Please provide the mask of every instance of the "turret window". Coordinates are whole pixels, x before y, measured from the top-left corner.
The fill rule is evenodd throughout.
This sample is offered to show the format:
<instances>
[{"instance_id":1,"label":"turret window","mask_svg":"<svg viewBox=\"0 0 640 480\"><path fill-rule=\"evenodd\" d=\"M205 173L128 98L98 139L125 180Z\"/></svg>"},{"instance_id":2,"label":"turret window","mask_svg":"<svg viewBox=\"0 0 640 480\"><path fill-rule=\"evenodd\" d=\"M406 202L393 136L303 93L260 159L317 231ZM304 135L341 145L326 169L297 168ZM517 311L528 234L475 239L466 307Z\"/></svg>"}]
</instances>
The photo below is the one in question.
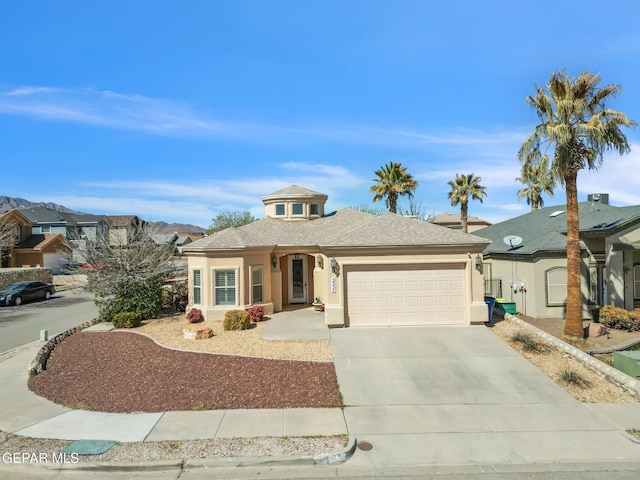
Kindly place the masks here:
<instances>
[{"instance_id":1,"label":"turret window","mask_svg":"<svg viewBox=\"0 0 640 480\"><path fill-rule=\"evenodd\" d=\"M303 215L304 211L303 210L303 204L301 203L295 203L293 204L292 205L292 214L295 215Z\"/></svg>"}]
</instances>

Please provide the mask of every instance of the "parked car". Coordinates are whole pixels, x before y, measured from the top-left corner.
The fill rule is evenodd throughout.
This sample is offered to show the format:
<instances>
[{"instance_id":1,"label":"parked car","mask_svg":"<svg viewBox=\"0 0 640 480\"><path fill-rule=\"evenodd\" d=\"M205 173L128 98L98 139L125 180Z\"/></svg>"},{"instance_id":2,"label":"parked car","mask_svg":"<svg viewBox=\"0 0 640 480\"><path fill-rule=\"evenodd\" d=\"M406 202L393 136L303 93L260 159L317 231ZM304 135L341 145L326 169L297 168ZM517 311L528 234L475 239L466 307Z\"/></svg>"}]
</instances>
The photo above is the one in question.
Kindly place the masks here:
<instances>
[{"instance_id":1,"label":"parked car","mask_svg":"<svg viewBox=\"0 0 640 480\"><path fill-rule=\"evenodd\" d=\"M0 291L0 305L21 305L22 303L44 299L48 301L55 292L54 284L35 281L25 281L11 284Z\"/></svg>"}]
</instances>

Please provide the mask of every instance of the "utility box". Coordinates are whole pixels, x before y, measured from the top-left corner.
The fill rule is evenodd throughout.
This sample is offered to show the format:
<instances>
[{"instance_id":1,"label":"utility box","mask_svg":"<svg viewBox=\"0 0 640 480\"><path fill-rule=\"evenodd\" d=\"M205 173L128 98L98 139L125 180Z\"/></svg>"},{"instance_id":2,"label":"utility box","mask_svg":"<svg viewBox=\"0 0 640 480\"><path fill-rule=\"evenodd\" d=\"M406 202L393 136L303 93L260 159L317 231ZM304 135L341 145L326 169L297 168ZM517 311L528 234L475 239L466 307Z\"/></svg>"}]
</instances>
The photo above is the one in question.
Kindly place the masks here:
<instances>
[{"instance_id":1,"label":"utility box","mask_svg":"<svg viewBox=\"0 0 640 480\"><path fill-rule=\"evenodd\" d=\"M514 314L518 313L517 312L516 303L514 302L506 302L504 299L498 298L495 305L496 307L497 308L507 313Z\"/></svg>"},{"instance_id":2,"label":"utility box","mask_svg":"<svg viewBox=\"0 0 640 480\"><path fill-rule=\"evenodd\" d=\"M636 379L640 379L640 351L621 351L619 352L614 352L614 367L619 370Z\"/></svg>"}]
</instances>

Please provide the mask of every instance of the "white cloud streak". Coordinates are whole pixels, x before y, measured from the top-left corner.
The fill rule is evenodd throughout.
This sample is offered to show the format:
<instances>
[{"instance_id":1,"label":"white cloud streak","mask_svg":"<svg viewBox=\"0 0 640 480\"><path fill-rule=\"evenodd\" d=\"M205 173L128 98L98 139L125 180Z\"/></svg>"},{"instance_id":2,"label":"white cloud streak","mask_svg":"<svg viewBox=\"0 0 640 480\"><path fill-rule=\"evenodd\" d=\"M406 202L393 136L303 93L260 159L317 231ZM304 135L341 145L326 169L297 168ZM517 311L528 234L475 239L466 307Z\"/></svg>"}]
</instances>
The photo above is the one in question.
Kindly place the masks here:
<instances>
[{"instance_id":1,"label":"white cloud streak","mask_svg":"<svg viewBox=\"0 0 640 480\"><path fill-rule=\"evenodd\" d=\"M416 147L433 146L466 147L477 147L477 155L492 146L518 144L525 136L517 131L496 132L462 129L452 132L424 132L402 128L387 128L342 124L293 126L264 123L242 123L217 118L199 111L192 106L182 102L147 97L135 94L127 95L107 90L103 91L91 88L63 89L38 86L24 86L0 93L0 114L22 116L49 121L68 122L143 132L161 136L240 139L269 143L299 143L304 141L352 143L356 144Z\"/></svg>"}]
</instances>

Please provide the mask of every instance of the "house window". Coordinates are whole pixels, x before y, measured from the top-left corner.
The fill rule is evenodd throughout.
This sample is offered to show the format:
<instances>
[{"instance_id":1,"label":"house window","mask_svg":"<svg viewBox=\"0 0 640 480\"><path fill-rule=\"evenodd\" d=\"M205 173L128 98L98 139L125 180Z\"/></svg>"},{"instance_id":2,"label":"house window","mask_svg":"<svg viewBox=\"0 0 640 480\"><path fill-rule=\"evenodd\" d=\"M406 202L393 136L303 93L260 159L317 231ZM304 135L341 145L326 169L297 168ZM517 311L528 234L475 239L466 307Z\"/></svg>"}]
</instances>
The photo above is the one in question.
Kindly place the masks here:
<instances>
[{"instance_id":1,"label":"house window","mask_svg":"<svg viewBox=\"0 0 640 480\"><path fill-rule=\"evenodd\" d=\"M295 215L303 215L303 204L299 203L295 203L293 204L292 205L292 214Z\"/></svg>"},{"instance_id":2,"label":"house window","mask_svg":"<svg viewBox=\"0 0 640 480\"><path fill-rule=\"evenodd\" d=\"M277 204L275 205L276 211L276 215L279 216L284 216L285 214L285 204Z\"/></svg>"},{"instance_id":3,"label":"house window","mask_svg":"<svg viewBox=\"0 0 640 480\"><path fill-rule=\"evenodd\" d=\"M14 228L14 240L15 242L19 242L21 238L21 226L19 225L15 225Z\"/></svg>"},{"instance_id":4,"label":"house window","mask_svg":"<svg viewBox=\"0 0 640 480\"><path fill-rule=\"evenodd\" d=\"M596 266L590 266L589 269L589 277L590 297L589 299L590 303L598 303L598 276L597 274L598 270Z\"/></svg>"},{"instance_id":5,"label":"house window","mask_svg":"<svg viewBox=\"0 0 640 480\"><path fill-rule=\"evenodd\" d=\"M567 270L565 266L551 269L546 272L546 280L547 286L546 290L547 294L547 306L562 306L566 305L567 293Z\"/></svg>"},{"instance_id":6,"label":"house window","mask_svg":"<svg viewBox=\"0 0 640 480\"><path fill-rule=\"evenodd\" d=\"M236 274L235 270L216 270L214 276L214 301L216 306L236 305Z\"/></svg>"},{"instance_id":7,"label":"house window","mask_svg":"<svg viewBox=\"0 0 640 480\"><path fill-rule=\"evenodd\" d=\"M192 285L193 291L193 304L200 305L201 303L201 270L194 270L193 273Z\"/></svg>"},{"instance_id":8,"label":"house window","mask_svg":"<svg viewBox=\"0 0 640 480\"><path fill-rule=\"evenodd\" d=\"M51 226L41 226L41 233L43 234L47 233L51 233Z\"/></svg>"},{"instance_id":9,"label":"house window","mask_svg":"<svg viewBox=\"0 0 640 480\"><path fill-rule=\"evenodd\" d=\"M252 303L254 304L263 302L263 266L255 266L251 268L251 278L252 286L251 284L252 292Z\"/></svg>"},{"instance_id":10,"label":"house window","mask_svg":"<svg viewBox=\"0 0 640 480\"><path fill-rule=\"evenodd\" d=\"M636 299L640 299L640 265L637 265L633 267L634 282L634 298Z\"/></svg>"},{"instance_id":11,"label":"house window","mask_svg":"<svg viewBox=\"0 0 640 480\"><path fill-rule=\"evenodd\" d=\"M319 215L319 205L317 204L310 204L310 215Z\"/></svg>"}]
</instances>

